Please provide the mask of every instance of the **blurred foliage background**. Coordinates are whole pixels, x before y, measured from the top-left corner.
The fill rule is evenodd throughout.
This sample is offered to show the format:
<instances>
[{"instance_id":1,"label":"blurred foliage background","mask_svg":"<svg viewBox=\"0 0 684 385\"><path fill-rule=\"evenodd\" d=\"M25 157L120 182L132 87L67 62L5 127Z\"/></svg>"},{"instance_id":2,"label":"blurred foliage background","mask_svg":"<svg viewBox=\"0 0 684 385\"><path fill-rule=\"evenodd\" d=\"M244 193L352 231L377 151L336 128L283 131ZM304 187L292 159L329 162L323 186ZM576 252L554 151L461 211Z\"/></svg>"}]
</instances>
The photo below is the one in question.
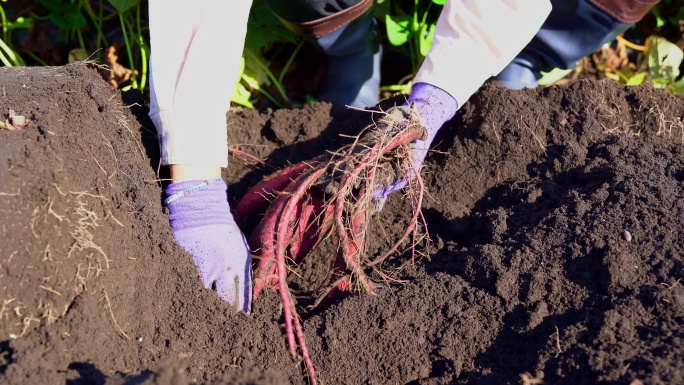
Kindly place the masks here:
<instances>
[{"instance_id":1,"label":"blurred foliage background","mask_svg":"<svg viewBox=\"0 0 684 385\"><path fill-rule=\"evenodd\" d=\"M98 68L104 79L115 89L137 89L145 94L149 91L147 62L150 53L147 5L147 0L0 0L0 20L2 27L0 38L0 63L5 66L56 66L78 61L88 61ZM325 63L324 57L309 43L287 30L269 10L262 0L253 0L242 60L243 64L232 95L233 103L248 107L292 107L312 100ZM618 38L582 60L576 68L554 70L545 74L540 83L546 85L568 82L580 77L600 78L607 77L626 85L636 85L648 82L676 93L684 93L683 63L684 59L684 0L662 0L645 18ZM375 15L381 27L381 37L385 50L382 88L383 96L409 92L412 78L430 48L436 21L445 0L376 0ZM221 49L221 39L217 38L217 50Z\"/></svg>"}]
</instances>

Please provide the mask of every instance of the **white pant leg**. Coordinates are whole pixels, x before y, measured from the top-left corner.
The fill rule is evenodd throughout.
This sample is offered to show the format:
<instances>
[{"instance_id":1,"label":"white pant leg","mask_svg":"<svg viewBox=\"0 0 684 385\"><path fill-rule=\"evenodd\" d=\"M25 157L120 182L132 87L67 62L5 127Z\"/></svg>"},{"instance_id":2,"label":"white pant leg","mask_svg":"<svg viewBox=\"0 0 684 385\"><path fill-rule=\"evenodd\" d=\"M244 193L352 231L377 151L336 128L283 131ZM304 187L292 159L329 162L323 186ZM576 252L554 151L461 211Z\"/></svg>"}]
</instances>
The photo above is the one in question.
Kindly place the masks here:
<instances>
[{"instance_id":1,"label":"white pant leg","mask_svg":"<svg viewBox=\"0 0 684 385\"><path fill-rule=\"evenodd\" d=\"M226 167L228 158L226 115L230 105L230 96L237 80L251 1L197 0L188 3L176 0L149 0L149 17L151 42L150 73L151 104L149 114L157 129L161 147L162 164L182 164Z\"/></svg>"},{"instance_id":2,"label":"white pant leg","mask_svg":"<svg viewBox=\"0 0 684 385\"><path fill-rule=\"evenodd\" d=\"M551 11L550 0L447 0L438 20L431 49L414 79L414 83L425 82L441 88L450 93L461 106L470 98L487 79L501 72L529 42L537 32Z\"/></svg>"}]
</instances>

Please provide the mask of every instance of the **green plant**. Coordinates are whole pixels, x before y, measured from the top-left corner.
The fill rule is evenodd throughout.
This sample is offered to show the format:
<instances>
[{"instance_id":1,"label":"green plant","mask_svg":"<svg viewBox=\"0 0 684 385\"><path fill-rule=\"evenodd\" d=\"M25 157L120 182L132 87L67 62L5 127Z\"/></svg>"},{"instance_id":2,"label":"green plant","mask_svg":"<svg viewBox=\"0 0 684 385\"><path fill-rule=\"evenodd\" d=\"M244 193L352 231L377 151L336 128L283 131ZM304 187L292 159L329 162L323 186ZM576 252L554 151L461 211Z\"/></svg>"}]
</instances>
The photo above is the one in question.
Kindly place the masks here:
<instances>
[{"instance_id":1,"label":"green plant","mask_svg":"<svg viewBox=\"0 0 684 385\"><path fill-rule=\"evenodd\" d=\"M650 13L655 17L657 28L662 28L668 25L678 26L681 20L684 20L684 3L680 0L661 0L661 2L650 10Z\"/></svg>"},{"instance_id":2,"label":"green plant","mask_svg":"<svg viewBox=\"0 0 684 385\"><path fill-rule=\"evenodd\" d=\"M667 88L673 93L684 93L684 77L678 80L680 73L680 67L684 59L684 52L678 46L667 40L658 36L650 36L647 45L647 51L648 75L650 79L656 87Z\"/></svg>"},{"instance_id":3,"label":"green plant","mask_svg":"<svg viewBox=\"0 0 684 385\"><path fill-rule=\"evenodd\" d=\"M122 33L128 56L129 66L132 72L132 82L131 87L138 89L144 89L147 75L147 61L149 48L145 43L142 35L141 16L141 0L108 0L114 7L118 13L118 18L120 22ZM140 62L141 66L140 82L139 82L131 46L131 39L138 45L141 58ZM135 10L135 16L129 17L124 17L129 10Z\"/></svg>"},{"instance_id":4,"label":"green plant","mask_svg":"<svg viewBox=\"0 0 684 385\"><path fill-rule=\"evenodd\" d=\"M653 34L647 38L643 46L632 43L621 36L617 37L614 48L610 46L605 46L593 56L597 69L602 72L605 76L618 82L630 86L639 85L650 81L655 87L666 88L674 94L684 92L684 79L679 79L681 66L684 59L684 53L681 48L664 38ZM634 59L630 60L627 51L627 47L635 52Z\"/></svg>"},{"instance_id":5,"label":"green plant","mask_svg":"<svg viewBox=\"0 0 684 385\"><path fill-rule=\"evenodd\" d=\"M417 71L431 48L436 26L437 19L446 0L415 0L408 2L385 0L377 0L375 14L378 19L384 21L386 37L389 44L410 57L411 63L411 79ZM410 79L407 83L383 86L381 90L408 94L412 88Z\"/></svg>"},{"instance_id":6,"label":"green plant","mask_svg":"<svg viewBox=\"0 0 684 385\"><path fill-rule=\"evenodd\" d=\"M21 56L12 48L10 47L11 41L11 31L18 29L28 29L32 27L33 23L32 19L21 17L16 17L13 21L8 19L4 8L0 4L0 21L2 24L2 38L0 38L0 61L6 66L23 66L25 63ZM8 0L2 0L2 2L6 2Z\"/></svg>"},{"instance_id":7,"label":"green plant","mask_svg":"<svg viewBox=\"0 0 684 385\"><path fill-rule=\"evenodd\" d=\"M58 30L70 36L76 36L81 49L85 49L85 43L81 30L87 26L87 21L81 10L80 4L66 0L40 0L39 3L50 11L43 19L47 19L58 28Z\"/></svg>"},{"instance_id":8,"label":"green plant","mask_svg":"<svg viewBox=\"0 0 684 385\"><path fill-rule=\"evenodd\" d=\"M620 36L609 46L604 46L601 50L601 54L593 54L598 69L609 78L627 85L638 85L649 81L656 87L665 88L674 94L679 93L684 93L684 78L680 77L680 72L684 58L684 36L681 29L684 16L684 0L663 0L649 11L655 22L655 28L646 26L646 32L650 35L645 40L644 45L635 44ZM628 50L632 50L632 54L628 54ZM615 61L616 56L619 60Z\"/></svg>"},{"instance_id":9,"label":"green plant","mask_svg":"<svg viewBox=\"0 0 684 385\"><path fill-rule=\"evenodd\" d=\"M258 92L276 106L281 108L290 100L283 85L284 76L287 74L297 55L304 43L304 39L299 39L290 31L284 27L280 21L270 10L263 0L256 0L252 3L243 53L241 69L236 86L231 97L232 102L248 107L253 107L255 102L253 92ZM273 72L270 61L265 57L270 51L275 57L288 44L295 44L294 48L288 57L285 64L278 75ZM269 87L275 88L277 95L270 93Z\"/></svg>"},{"instance_id":10,"label":"green plant","mask_svg":"<svg viewBox=\"0 0 684 385\"><path fill-rule=\"evenodd\" d=\"M391 6L384 8L380 7L381 10L389 8L388 12L383 14L388 42L392 45L398 47L406 46L408 53L411 57L412 61L412 71L415 73L426 56L432 44L432 40L434 36L437 18L440 12L434 13L430 12L433 5L443 6L446 0L432 0L428 1L414 0L413 5L407 13L399 2L391 3L387 0L383 0L378 3L387 2Z\"/></svg>"},{"instance_id":11,"label":"green plant","mask_svg":"<svg viewBox=\"0 0 684 385\"><path fill-rule=\"evenodd\" d=\"M109 82L124 89L133 88L144 90L147 84L147 62L149 55L149 45L147 41L147 29L145 21L146 2L138 0L33 0L21 2L12 2L5 8L0 7L0 14L2 18L3 34L0 43L0 59L4 65L26 65L19 52L39 65L60 65L65 63L56 59L64 56L50 52L46 46L54 45L61 50L65 48L71 49L68 60L83 60L92 58L131 76L121 76ZM128 68L122 66L116 61L117 55L113 55L108 49L115 46L119 38L125 48ZM11 31L24 28L27 32L19 39L25 43L27 39L30 44L17 44L14 40ZM32 33L33 28L48 36L40 43L35 42L39 33Z\"/></svg>"},{"instance_id":12,"label":"green plant","mask_svg":"<svg viewBox=\"0 0 684 385\"><path fill-rule=\"evenodd\" d=\"M48 45L55 45L54 50L71 49L70 56L79 60L92 59L110 67L113 78L109 81L115 87L123 89L135 88L145 92L147 88L149 48L146 0L28 0L16 1L0 0L0 20L2 27L0 38L0 64L7 66L36 65L63 65L66 61L64 55L44 50L45 46L30 40L40 35L33 30L48 34ZM295 65L304 42L284 27L262 0L254 0L250 14L241 67L230 101L251 108L258 104L260 96L276 107L294 106L284 84L285 77ZM405 55L408 64L399 71L405 71L406 77L393 84L382 84L381 91L408 94L412 85L411 80L422 63L431 46L437 20L445 0L376 0L374 12L383 27L383 43L386 49ZM607 76L622 83L632 85L650 81L675 93L684 93L684 85L677 62L681 48L671 43L684 40L678 25L684 16L684 2L680 0L663 0L650 11L656 22L657 33L670 41L654 40L649 51L643 51L630 65L604 66L599 70ZM554 84L564 74L555 70L541 81ZM123 52L116 51L120 43Z\"/></svg>"}]
</instances>

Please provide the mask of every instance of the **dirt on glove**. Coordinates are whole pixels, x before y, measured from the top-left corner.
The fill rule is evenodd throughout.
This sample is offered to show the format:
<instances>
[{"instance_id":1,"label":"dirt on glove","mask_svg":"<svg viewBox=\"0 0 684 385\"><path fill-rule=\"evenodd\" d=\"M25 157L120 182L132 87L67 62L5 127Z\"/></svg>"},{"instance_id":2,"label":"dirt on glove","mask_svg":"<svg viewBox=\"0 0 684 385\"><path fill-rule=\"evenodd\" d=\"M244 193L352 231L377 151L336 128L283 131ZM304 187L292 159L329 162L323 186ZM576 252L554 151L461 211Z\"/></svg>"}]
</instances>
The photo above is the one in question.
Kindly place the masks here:
<instances>
[{"instance_id":1,"label":"dirt on glove","mask_svg":"<svg viewBox=\"0 0 684 385\"><path fill-rule=\"evenodd\" d=\"M408 282L380 288L377 295L352 295L321 312L307 315L302 326L321 384L579 384L684 384L684 176L684 99L651 86L625 87L610 81L587 81L541 89L511 92L494 83L485 85L440 132L423 168L428 197L422 205L433 247L416 255L416 264L403 265L412 256L408 246L384 266ZM268 289L253 305L252 315L236 314L211 291L203 289L191 257L175 245L162 202L156 134L141 97L112 90L95 71L80 64L49 68L0 68L0 120L7 120L10 109L29 120L24 130L0 131L0 383L7 384L306 384L302 362L288 354L278 294ZM232 204L267 173L338 147L379 115L365 111L336 109L323 102L292 110L232 110L228 115L229 143L234 150L226 176ZM379 253L402 232L410 211L400 191L389 198L370 237L370 252ZM306 293L306 284L324 275L328 267L311 257L290 274L293 286ZM250 161L242 152L266 159L267 167ZM388 109L395 100L387 100L379 107Z\"/></svg>"}]
</instances>

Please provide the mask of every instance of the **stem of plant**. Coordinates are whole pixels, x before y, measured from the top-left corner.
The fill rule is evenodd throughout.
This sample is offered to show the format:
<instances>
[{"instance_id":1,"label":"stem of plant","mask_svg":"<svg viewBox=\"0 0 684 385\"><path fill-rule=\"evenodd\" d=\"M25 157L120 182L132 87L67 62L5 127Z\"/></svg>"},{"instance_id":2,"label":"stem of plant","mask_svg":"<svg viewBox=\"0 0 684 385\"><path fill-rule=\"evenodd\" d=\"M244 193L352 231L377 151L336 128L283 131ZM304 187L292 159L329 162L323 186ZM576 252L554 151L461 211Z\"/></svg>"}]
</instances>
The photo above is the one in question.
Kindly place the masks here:
<instances>
[{"instance_id":1,"label":"stem of plant","mask_svg":"<svg viewBox=\"0 0 684 385\"><path fill-rule=\"evenodd\" d=\"M638 51L645 52L647 49L646 45L639 45L631 42L627 40L623 37L619 35L616 38L617 40L622 41L625 46L634 50Z\"/></svg>"},{"instance_id":2,"label":"stem of plant","mask_svg":"<svg viewBox=\"0 0 684 385\"><path fill-rule=\"evenodd\" d=\"M0 6L0 15L2 23L3 33L3 40L7 40L8 36L8 31L7 24L6 15L2 6Z\"/></svg>"},{"instance_id":3,"label":"stem of plant","mask_svg":"<svg viewBox=\"0 0 684 385\"><path fill-rule=\"evenodd\" d=\"M250 82L246 75L243 74L241 78L244 81L252 88L255 89L279 108L284 108L284 105L277 101L269 92L264 89L263 89L257 84Z\"/></svg>"},{"instance_id":4,"label":"stem of plant","mask_svg":"<svg viewBox=\"0 0 684 385\"><path fill-rule=\"evenodd\" d=\"M418 56L420 52L420 26L418 22L418 12L419 0L415 0L413 10L412 32L413 40L412 38L413 43L411 46L411 54L413 65L413 72L416 73L418 69Z\"/></svg>"},{"instance_id":5,"label":"stem of plant","mask_svg":"<svg viewBox=\"0 0 684 385\"><path fill-rule=\"evenodd\" d=\"M79 28L78 30L76 30L77 35L79 42L79 47L84 50L86 49L84 40L81 32Z\"/></svg>"},{"instance_id":6,"label":"stem of plant","mask_svg":"<svg viewBox=\"0 0 684 385\"><path fill-rule=\"evenodd\" d=\"M9 67L16 66L20 66L25 65L23 61L4 41L0 39L0 59L5 65ZM5 51L6 55L1 51Z\"/></svg>"},{"instance_id":7,"label":"stem of plant","mask_svg":"<svg viewBox=\"0 0 684 385\"><path fill-rule=\"evenodd\" d=\"M252 57L262 69L273 83L283 99L283 100L287 102L289 100L281 84L278 79L268 67L265 63L263 63L257 55L249 49L245 49L245 52L252 56Z\"/></svg>"},{"instance_id":8,"label":"stem of plant","mask_svg":"<svg viewBox=\"0 0 684 385\"><path fill-rule=\"evenodd\" d=\"M2 51L0 48L0 61L7 67L12 67L12 65L9 61L8 59ZM0 43L4 44L5 43L0 40Z\"/></svg>"},{"instance_id":9,"label":"stem of plant","mask_svg":"<svg viewBox=\"0 0 684 385\"><path fill-rule=\"evenodd\" d=\"M141 16L141 6L139 2L136 9L136 18L138 35L137 37L140 49L141 59L141 71L140 90L143 91L145 87L146 83L147 73L147 53L145 49L144 39L142 35Z\"/></svg>"},{"instance_id":10,"label":"stem of plant","mask_svg":"<svg viewBox=\"0 0 684 385\"><path fill-rule=\"evenodd\" d=\"M87 15L88 14L92 21L97 31L96 48L99 49L108 45L107 41L102 30L102 24L103 20L102 13L102 5L100 8L100 16L96 15L88 1L83 2ZM104 45L100 45L101 42Z\"/></svg>"},{"instance_id":11,"label":"stem of plant","mask_svg":"<svg viewBox=\"0 0 684 385\"><path fill-rule=\"evenodd\" d=\"M129 60L129 65L132 72L131 73L132 86L137 89L138 87L137 79L135 71L135 67L134 65L132 51L130 45L126 27L124 19L123 14L119 13L119 18L121 26L125 44Z\"/></svg>"},{"instance_id":12,"label":"stem of plant","mask_svg":"<svg viewBox=\"0 0 684 385\"><path fill-rule=\"evenodd\" d=\"M24 53L35 61L42 66L48 66L48 64L42 59L33 53L29 51L25 51Z\"/></svg>"},{"instance_id":13,"label":"stem of plant","mask_svg":"<svg viewBox=\"0 0 684 385\"><path fill-rule=\"evenodd\" d=\"M288 71L296 56L304 44L304 39L303 39L296 45L295 49L288 59L280 74L278 78L278 83L282 84L284 77Z\"/></svg>"},{"instance_id":14,"label":"stem of plant","mask_svg":"<svg viewBox=\"0 0 684 385\"><path fill-rule=\"evenodd\" d=\"M0 6L0 15L2 23L3 31L3 39L0 39L0 60L6 67L11 67L12 65L8 59L2 51L5 50L10 54L11 52L8 47L4 42L7 38L7 24L6 15L2 6Z\"/></svg>"}]
</instances>

